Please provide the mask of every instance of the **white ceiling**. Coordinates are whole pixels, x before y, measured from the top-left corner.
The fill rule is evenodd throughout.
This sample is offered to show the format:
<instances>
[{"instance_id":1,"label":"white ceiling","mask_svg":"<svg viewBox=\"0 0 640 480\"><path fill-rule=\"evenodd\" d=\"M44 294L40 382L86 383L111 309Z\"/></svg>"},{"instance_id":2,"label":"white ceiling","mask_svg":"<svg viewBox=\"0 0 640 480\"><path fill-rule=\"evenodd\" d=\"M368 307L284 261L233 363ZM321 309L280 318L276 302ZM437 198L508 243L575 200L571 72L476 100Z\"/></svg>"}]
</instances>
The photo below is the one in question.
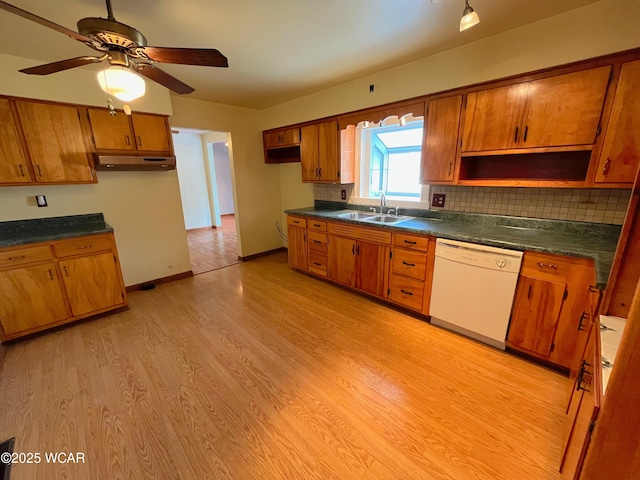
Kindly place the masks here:
<instances>
[{"instance_id":1,"label":"white ceiling","mask_svg":"<svg viewBox=\"0 0 640 480\"><path fill-rule=\"evenodd\" d=\"M112 0L114 14L117 20L141 31L152 46L216 48L229 58L229 69L164 64L163 69L196 89L191 98L260 109L331 87L350 80L592 3L598 0L470 0L470 4L479 14L482 23L462 33L458 29L465 0L138 0L134 1ZM35 59L45 63L83 55L93 55L93 50L59 33L4 11L0 11L0 53ZM7 0L12 4L76 31L76 21L84 17L107 17L104 0Z\"/></svg>"}]
</instances>

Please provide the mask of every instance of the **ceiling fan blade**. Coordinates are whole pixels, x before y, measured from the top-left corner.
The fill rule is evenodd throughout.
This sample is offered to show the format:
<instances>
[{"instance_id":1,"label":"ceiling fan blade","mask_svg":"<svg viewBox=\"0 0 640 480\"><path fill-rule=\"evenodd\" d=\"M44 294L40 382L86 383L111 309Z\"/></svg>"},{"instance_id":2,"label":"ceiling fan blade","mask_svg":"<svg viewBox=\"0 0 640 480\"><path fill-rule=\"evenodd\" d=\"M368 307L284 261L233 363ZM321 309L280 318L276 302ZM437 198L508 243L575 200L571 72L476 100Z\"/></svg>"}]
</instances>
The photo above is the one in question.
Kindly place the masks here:
<instances>
[{"instance_id":1,"label":"ceiling fan blade","mask_svg":"<svg viewBox=\"0 0 640 480\"><path fill-rule=\"evenodd\" d=\"M85 56L78 57L55 62L18 70L23 73L33 75L47 75L74 68L102 61L106 56L101 57Z\"/></svg>"},{"instance_id":2,"label":"ceiling fan blade","mask_svg":"<svg viewBox=\"0 0 640 480\"><path fill-rule=\"evenodd\" d=\"M0 10L4 10L27 19L64 34L71 38L82 42L91 44L92 42L89 38L74 31L31 13L0 0Z\"/></svg>"},{"instance_id":3,"label":"ceiling fan blade","mask_svg":"<svg viewBox=\"0 0 640 480\"><path fill-rule=\"evenodd\" d=\"M147 64L137 64L136 71L142 75L166 87L176 93L181 94L188 94L194 92L193 88L154 66Z\"/></svg>"},{"instance_id":4,"label":"ceiling fan blade","mask_svg":"<svg viewBox=\"0 0 640 480\"><path fill-rule=\"evenodd\" d=\"M216 49L177 48L167 47L148 47L140 48L148 58L159 63L181 64L188 65L222 67L228 67L228 59Z\"/></svg>"}]
</instances>

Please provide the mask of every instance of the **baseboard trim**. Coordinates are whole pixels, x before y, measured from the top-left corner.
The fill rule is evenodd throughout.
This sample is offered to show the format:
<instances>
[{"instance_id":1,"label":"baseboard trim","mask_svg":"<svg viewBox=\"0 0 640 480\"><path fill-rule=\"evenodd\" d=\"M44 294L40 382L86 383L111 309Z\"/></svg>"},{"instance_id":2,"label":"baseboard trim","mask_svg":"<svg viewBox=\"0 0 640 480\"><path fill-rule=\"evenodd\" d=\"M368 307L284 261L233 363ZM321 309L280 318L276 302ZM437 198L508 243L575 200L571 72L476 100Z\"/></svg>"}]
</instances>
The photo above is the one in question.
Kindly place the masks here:
<instances>
[{"instance_id":1,"label":"baseboard trim","mask_svg":"<svg viewBox=\"0 0 640 480\"><path fill-rule=\"evenodd\" d=\"M173 275L152 280L138 284L127 286L126 289L127 293L140 290L148 289L149 287L182 279L191 277L194 275L192 270Z\"/></svg>"},{"instance_id":2,"label":"baseboard trim","mask_svg":"<svg viewBox=\"0 0 640 480\"><path fill-rule=\"evenodd\" d=\"M210 226L187 229L185 230L188 232L205 231L207 231L211 229L214 229L218 228L214 225Z\"/></svg>"},{"instance_id":3,"label":"baseboard trim","mask_svg":"<svg viewBox=\"0 0 640 480\"><path fill-rule=\"evenodd\" d=\"M242 257L243 256L238 256L238 260L242 262L253 260L257 258L258 258L276 253L288 251L285 247L281 247L267 251L251 255Z\"/></svg>"}]
</instances>

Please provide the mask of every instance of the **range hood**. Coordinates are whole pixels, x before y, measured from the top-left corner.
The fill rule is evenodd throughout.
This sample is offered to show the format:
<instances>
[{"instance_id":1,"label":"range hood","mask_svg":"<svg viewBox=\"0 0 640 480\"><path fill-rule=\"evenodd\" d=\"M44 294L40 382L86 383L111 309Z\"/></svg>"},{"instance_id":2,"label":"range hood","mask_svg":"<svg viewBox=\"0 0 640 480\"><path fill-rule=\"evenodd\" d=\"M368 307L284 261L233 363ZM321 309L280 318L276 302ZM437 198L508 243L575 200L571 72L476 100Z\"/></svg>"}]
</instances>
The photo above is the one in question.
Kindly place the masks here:
<instances>
[{"instance_id":1,"label":"range hood","mask_svg":"<svg viewBox=\"0 0 640 480\"><path fill-rule=\"evenodd\" d=\"M94 161L96 170L103 171L152 171L175 170L176 166L176 156L155 157L143 156L102 155L94 154Z\"/></svg>"}]
</instances>

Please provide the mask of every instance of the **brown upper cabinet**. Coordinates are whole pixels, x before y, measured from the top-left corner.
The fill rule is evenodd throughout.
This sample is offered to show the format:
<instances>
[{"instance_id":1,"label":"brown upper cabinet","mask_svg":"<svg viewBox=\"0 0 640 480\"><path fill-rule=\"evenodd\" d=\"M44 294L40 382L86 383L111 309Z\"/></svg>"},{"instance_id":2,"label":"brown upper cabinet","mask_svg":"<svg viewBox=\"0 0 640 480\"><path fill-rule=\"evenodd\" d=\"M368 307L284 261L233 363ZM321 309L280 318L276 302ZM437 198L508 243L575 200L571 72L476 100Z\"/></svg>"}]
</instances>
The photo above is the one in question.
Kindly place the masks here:
<instances>
[{"instance_id":1,"label":"brown upper cabinet","mask_svg":"<svg viewBox=\"0 0 640 480\"><path fill-rule=\"evenodd\" d=\"M603 148L598 165L595 181L597 183L626 183L630 184L634 182L640 161L640 113L640 96L637 91L640 84L640 60L623 63L614 98L612 109L605 135Z\"/></svg>"},{"instance_id":2,"label":"brown upper cabinet","mask_svg":"<svg viewBox=\"0 0 640 480\"><path fill-rule=\"evenodd\" d=\"M33 182L32 174L31 173L29 163L25 155L19 134L19 128L16 124L10 101L6 99L0 99L0 183L5 184L21 184Z\"/></svg>"},{"instance_id":3,"label":"brown upper cabinet","mask_svg":"<svg viewBox=\"0 0 640 480\"><path fill-rule=\"evenodd\" d=\"M266 148L273 148L289 146L296 145L300 145L300 129L297 128L293 129L288 129L276 132L266 133L264 135L264 144Z\"/></svg>"},{"instance_id":4,"label":"brown upper cabinet","mask_svg":"<svg viewBox=\"0 0 640 480\"><path fill-rule=\"evenodd\" d=\"M64 105L19 100L15 103L27 150L32 167L33 175L36 183L92 183L96 182L86 145L77 107Z\"/></svg>"},{"instance_id":5,"label":"brown upper cabinet","mask_svg":"<svg viewBox=\"0 0 640 480\"><path fill-rule=\"evenodd\" d=\"M457 155L458 135L460 122L462 102L462 95L457 95L428 102L426 119L424 127L424 141L422 157L421 183L453 183L457 162Z\"/></svg>"},{"instance_id":6,"label":"brown upper cabinet","mask_svg":"<svg viewBox=\"0 0 640 480\"><path fill-rule=\"evenodd\" d=\"M289 129L267 132L263 132L263 140L265 159L265 163L281 163L300 162L301 158L300 143L301 139L300 128L289 128Z\"/></svg>"},{"instance_id":7,"label":"brown upper cabinet","mask_svg":"<svg viewBox=\"0 0 640 480\"><path fill-rule=\"evenodd\" d=\"M302 181L317 183L353 183L353 155L342 155L340 138L342 137L337 120L332 120L302 127L300 148L302 169ZM352 151L346 144L344 147Z\"/></svg>"},{"instance_id":8,"label":"brown upper cabinet","mask_svg":"<svg viewBox=\"0 0 640 480\"><path fill-rule=\"evenodd\" d=\"M591 145L595 142L612 66L604 66L591 69L469 93L467 99L462 147L462 152L472 152L586 145Z\"/></svg>"},{"instance_id":9,"label":"brown upper cabinet","mask_svg":"<svg viewBox=\"0 0 640 480\"><path fill-rule=\"evenodd\" d=\"M169 128L167 116L137 113L128 116L121 112L114 116L110 115L109 110L100 108L87 108L94 146L97 151L140 151L149 152L172 153L171 145L169 137Z\"/></svg>"}]
</instances>

